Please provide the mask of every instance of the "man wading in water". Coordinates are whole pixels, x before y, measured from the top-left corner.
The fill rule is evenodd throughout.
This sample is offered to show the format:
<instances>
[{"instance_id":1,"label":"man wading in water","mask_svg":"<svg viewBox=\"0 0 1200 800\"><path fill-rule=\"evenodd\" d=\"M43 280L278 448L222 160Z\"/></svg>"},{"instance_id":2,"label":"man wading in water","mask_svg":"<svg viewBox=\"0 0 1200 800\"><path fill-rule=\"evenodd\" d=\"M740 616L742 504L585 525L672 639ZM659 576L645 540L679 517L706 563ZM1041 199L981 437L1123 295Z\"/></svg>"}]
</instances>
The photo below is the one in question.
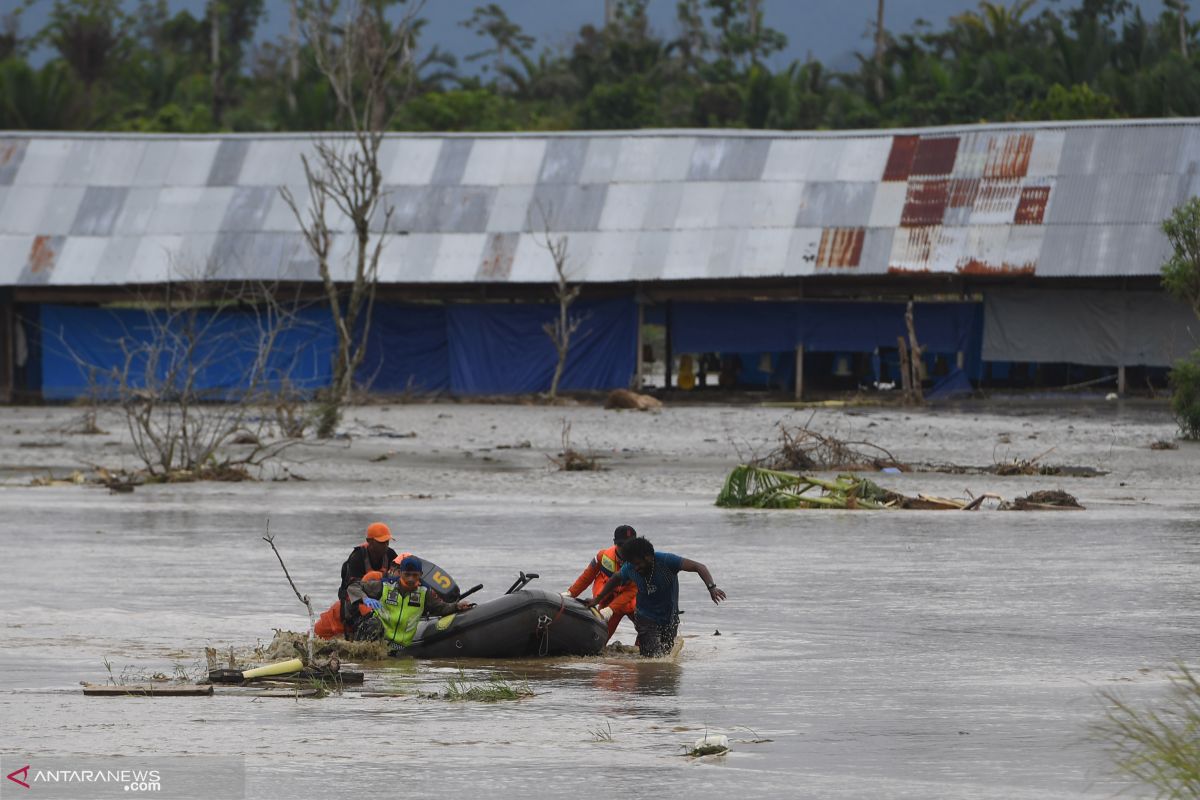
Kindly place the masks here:
<instances>
[{"instance_id":1,"label":"man wading in water","mask_svg":"<svg viewBox=\"0 0 1200 800\"><path fill-rule=\"evenodd\" d=\"M716 586L709 570L704 564L666 552L655 552L653 545L646 538L638 537L629 540L620 546L620 554L624 564L596 597L582 602L589 607L603 607L611 595L624 584L632 580L637 586L636 612L633 619L638 635L637 642L641 656L656 657L670 652L674 644L679 622L678 599L678 572L683 571L698 573L705 583L711 599L717 604L726 599L726 594Z\"/></svg>"}]
</instances>

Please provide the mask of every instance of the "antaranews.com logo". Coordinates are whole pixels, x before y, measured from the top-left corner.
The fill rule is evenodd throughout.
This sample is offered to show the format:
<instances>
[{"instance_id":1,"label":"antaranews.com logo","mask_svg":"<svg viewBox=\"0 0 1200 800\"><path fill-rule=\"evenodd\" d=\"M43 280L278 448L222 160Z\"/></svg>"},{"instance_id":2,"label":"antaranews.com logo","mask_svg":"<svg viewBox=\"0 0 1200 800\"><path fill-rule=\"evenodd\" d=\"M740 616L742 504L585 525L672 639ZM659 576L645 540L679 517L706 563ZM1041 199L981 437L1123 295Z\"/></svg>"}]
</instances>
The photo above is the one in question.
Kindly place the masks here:
<instances>
[{"instance_id":1,"label":"antaranews.com logo","mask_svg":"<svg viewBox=\"0 0 1200 800\"><path fill-rule=\"evenodd\" d=\"M162 800L189 800L194 797L209 800L242 800L245 796L245 758L240 756L76 756L49 757L10 755L0 757L0 798L28 798L32 800L100 800L146 796Z\"/></svg>"},{"instance_id":2,"label":"antaranews.com logo","mask_svg":"<svg viewBox=\"0 0 1200 800\"><path fill-rule=\"evenodd\" d=\"M100 783L120 785L126 792L159 792L162 788L161 774L157 769L85 770L35 770L31 772L31 766L27 764L20 769L8 774L6 778L27 789L32 788L33 784L79 784L92 785Z\"/></svg>"}]
</instances>

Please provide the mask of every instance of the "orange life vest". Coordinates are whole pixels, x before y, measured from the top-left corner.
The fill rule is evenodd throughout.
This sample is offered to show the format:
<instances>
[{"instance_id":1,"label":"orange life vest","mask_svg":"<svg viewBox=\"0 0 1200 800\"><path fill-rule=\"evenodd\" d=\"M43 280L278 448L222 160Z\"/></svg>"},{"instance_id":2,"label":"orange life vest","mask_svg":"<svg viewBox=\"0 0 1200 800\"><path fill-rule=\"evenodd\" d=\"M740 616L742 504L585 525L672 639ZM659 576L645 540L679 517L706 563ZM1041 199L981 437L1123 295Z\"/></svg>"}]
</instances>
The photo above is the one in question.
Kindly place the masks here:
<instances>
[{"instance_id":1,"label":"orange life vest","mask_svg":"<svg viewBox=\"0 0 1200 800\"><path fill-rule=\"evenodd\" d=\"M592 580L592 597L598 596L615 573L621 569L623 563L619 558L617 545L598 551L595 557L570 590L573 595L577 595L586 585L588 580ZM636 584L630 581L615 592L607 604L617 614L632 614L635 609L637 592Z\"/></svg>"},{"instance_id":2,"label":"orange life vest","mask_svg":"<svg viewBox=\"0 0 1200 800\"><path fill-rule=\"evenodd\" d=\"M330 639L344 636L345 630L341 614L341 599L335 601L328 609L320 614L314 626L314 634L318 637L324 639ZM362 580L382 580L383 572L373 570L368 572L363 576ZM373 612L366 605L358 604L360 615L365 616Z\"/></svg>"}]
</instances>

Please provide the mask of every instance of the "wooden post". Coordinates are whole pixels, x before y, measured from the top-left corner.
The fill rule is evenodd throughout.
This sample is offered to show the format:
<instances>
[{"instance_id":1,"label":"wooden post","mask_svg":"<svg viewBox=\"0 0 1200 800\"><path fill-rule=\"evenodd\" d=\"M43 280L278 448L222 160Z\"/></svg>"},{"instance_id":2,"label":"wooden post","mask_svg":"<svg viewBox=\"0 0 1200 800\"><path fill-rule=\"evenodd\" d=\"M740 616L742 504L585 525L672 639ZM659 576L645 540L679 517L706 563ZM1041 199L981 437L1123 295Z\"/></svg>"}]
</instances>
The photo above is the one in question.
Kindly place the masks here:
<instances>
[{"instance_id":1,"label":"wooden post","mask_svg":"<svg viewBox=\"0 0 1200 800\"><path fill-rule=\"evenodd\" d=\"M16 350L16 325L15 312L10 293L6 291L0 291L0 403L13 403L15 376Z\"/></svg>"},{"instance_id":2,"label":"wooden post","mask_svg":"<svg viewBox=\"0 0 1200 800\"><path fill-rule=\"evenodd\" d=\"M797 402L803 400L803 378L804 356L804 346L802 342L796 346L795 357L795 367L796 375L795 379L794 398Z\"/></svg>"},{"instance_id":3,"label":"wooden post","mask_svg":"<svg viewBox=\"0 0 1200 800\"><path fill-rule=\"evenodd\" d=\"M640 391L643 384L643 372L644 368L643 351L643 339L644 307L641 302L636 302L636 324L637 328L636 332L635 343L636 350L635 361L636 367L632 387L634 391Z\"/></svg>"},{"instance_id":4,"label":"wooden post","mask_svg":"<svg viewBox=\"0 0 1200 800\"><path fill-rule=\"evenodd\" d=\"M1123 398L1126 393L1126 367L1123 365L1118 366L1117 379L1117 392L1118 396Z\"/></svg>"},{"instance_id":5,"label":"wooden post","mask_svg":"<svg viewBox=\"0 0 1200 800\"><path fill-rule=\"evenodd\" d=\"M672 365L673 355L671 329L672 329L672 315L671 302L667 301L665 305L665 343L664 347L665 365L664 388L669 390L672 386Z\"/></svg>"}]
</instances>

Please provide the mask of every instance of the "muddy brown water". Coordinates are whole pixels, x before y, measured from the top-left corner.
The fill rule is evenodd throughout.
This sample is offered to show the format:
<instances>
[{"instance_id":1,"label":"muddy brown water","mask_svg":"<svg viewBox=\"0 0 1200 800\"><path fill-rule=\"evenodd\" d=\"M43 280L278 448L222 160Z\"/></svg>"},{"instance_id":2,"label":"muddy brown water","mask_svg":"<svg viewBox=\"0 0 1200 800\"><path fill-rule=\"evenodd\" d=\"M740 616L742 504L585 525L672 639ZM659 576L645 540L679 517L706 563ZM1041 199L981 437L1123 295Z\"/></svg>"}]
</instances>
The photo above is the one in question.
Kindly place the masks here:
<instances>
[{"instance_id":1,"label":"muddy brown water","mask_svg":"<svg viewBox=\"0 0 1200 800\"><path fill-rule=\"evenodd\" d=\"M673 497L669 486L638 494L594 490L596 475L548 476L566 489L481 497L464 477L449 497L409 500L405 488L367 481L142 487L129 496L80 487L5 487L0 493L4 645L0 652L0 712L3 756L245 755L248 797L359 797L369 787L402 789L414 782L435 796L548 798L596 792L663 797L727 796L841 798L1100 798L1127 787L1110 774L1108 756L1087 730L1103 713L1097 692L1112 689L1136 703L1160 699L1172 663L1194 658L1200 641L1200 494L1191 492L1196 453L1172 453L1165 494L1156 501L1151 471L1120 470L1103 484L1068 483L1089 511L1027 514L930 512L744 512L715 509L704 490ZM338 570L364 514L391 521L402 547L431 556L466 586L484 582L481 600L503 593L519 569L542 574L536 585L564 589L619 522L630 522L662 548L708 563L730 601L714 608L696 575L682 575L684 650L675 664L624 657L510 662L397 662L365 664L367 693L396 692L402 697L365 697L357 690L320 699L176 698L101 700L83 697L78 682L107 680L106 658L117 675L196 669L205 648L268 642L275 627L302 630L307 622L262 537L267 519L295 579L323 609L336 593ZM485 705L423 698L459 676L478 681L497 671L537 692L529 699ZM730 736L731 753L693 762L682 751L707 731ZM903 475L902 492L931 481ZM627 622L616 638L632 641Z\"/></svg>"}]
</instances>

